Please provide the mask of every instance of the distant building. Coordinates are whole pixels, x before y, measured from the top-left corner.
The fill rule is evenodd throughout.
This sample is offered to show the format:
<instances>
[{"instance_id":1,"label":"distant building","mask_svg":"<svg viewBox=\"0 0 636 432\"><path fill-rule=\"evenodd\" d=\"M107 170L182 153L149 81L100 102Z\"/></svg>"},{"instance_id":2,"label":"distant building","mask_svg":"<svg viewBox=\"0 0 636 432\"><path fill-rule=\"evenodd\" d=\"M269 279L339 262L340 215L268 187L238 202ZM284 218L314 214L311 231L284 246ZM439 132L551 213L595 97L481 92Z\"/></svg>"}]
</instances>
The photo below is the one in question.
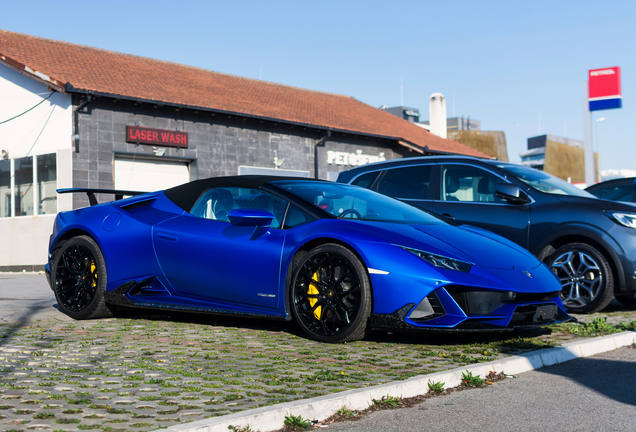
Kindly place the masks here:
<instances>
[{"instance_id":1,"label":"distant building","mask_svg":"<svg viewBox=\"0 0 636 432\"><path fill-rule=\"evenodd\" d=\"M447 118L447 138L456 141L469 147L480 151L498 160L505 161L509 161L507 151L507 145L504 131L482 131L480 121L462 117ZM412 122L425 129L430 131L430 121L418 122L419 116L419 109L399 106L391 108L383 107L380 108L394 115Z\"/></svg>"},{"instance_id":2,"label":"distant building","mask_svg":"<svg viewBox=\"0 0 636 432\"><path fill-rule=\"evenodd\" d=\"M389 113L408 121L412 123L419 123L419 109L406 107L402 106L394 107L389 108L384 106L379 108Z\"/></svg>"},{"instance_id":3,"label":"distant building","mask_svg":"<svg viewBox=\"0 0 636 432\"><path fill-rule=\"evenodd\" d=\"M585 183L585 165L584 142L580 141L551 135L542 135L537 137L528 138L528 150L520 154L522 165L541 170L573 183ZM595 178L598 182L598 174L595 167ZM594 155L596 162L597 154Z\"/></svg>"},{"instance_id":4,"label":"distant building","mask_svg":"<svg viewBox=\"0 0 636 432\"><path fill-rule=\"evenodd\" d=\"M481 151L498 160L504 161L508 161L506 138L504 131L482 131L480 121L462 117L447 118L447 138L457 141L467 146ZM417 124L429 130L430 125L430 121L425 121Z\"/></svg>"},{"instance_id":5,"label":"distant building","mask_svg":"<svg viewBox=\"0 0 636 432\"><path fill-rule=\"evenodd\" d=\"M455 130L448 128L447 137L474 149L479 150L498 160L506 162L509 161L507 151L507 145L504 131L494 131L468 130Z\"/></svg>"},{"instance_id":6,"label":"distant building","mask_svg":"<svg viewBox=\"0 0 636 432\"><path fill-rule=\"evenodd\" d=\"M447 130L449 131L453 130L472 131L481 131L481 122L476 120L472 120L469 118L459 117L447 118ZM423 124L425 125L429 125L429 121L424 121Z\"/></svg>"},{"instance_id":7,"label":"distant building","mask_svg":"<svg viewBox=\"0 0 636 432\"><path fill-rule=\"evenodd\" d=\"M609 169L601 171L602 181L605 181L615 179L623 178L636 177L636 170L630 169L619 169L621 170L613 169Z\"/></svg>"}]
</instances>

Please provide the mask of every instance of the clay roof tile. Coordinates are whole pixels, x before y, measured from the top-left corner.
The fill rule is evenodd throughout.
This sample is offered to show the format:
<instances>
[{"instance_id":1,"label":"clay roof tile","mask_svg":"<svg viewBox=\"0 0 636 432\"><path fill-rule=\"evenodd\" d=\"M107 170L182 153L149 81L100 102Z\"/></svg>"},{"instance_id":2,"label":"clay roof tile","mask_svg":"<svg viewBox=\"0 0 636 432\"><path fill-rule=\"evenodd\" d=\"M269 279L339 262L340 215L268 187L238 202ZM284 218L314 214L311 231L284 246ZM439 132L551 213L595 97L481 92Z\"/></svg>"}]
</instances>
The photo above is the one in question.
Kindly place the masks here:
<instances>
[{"instance_id":1,"label":"clay roof tile","mask_svg":"<svg viewBox=\"0 0 636 432\"><path fill-rule=\"evenodd\" d=\"M363 103L351 97L240 77L179 64L6 31L0 29L0 61L22 69L26 68L41 79L48 80L54 86L63 87L67 82L74 91L89 91L116 96L239 114L353 133L391 138L437 153L455 153L483 157L489 156L458 142L433 135L424 129L386 112Z\"/></svg>"}]
</instances>

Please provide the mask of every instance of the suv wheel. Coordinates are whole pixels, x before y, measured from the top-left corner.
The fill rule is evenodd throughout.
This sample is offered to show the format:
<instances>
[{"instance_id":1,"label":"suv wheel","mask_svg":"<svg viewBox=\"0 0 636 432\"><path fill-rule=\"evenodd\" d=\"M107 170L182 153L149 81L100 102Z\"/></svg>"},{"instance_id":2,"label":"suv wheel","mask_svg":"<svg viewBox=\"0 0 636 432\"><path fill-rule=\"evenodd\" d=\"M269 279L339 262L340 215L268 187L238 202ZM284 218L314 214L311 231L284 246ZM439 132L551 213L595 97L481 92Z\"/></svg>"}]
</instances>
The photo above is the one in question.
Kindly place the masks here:
<instances>
[{"instance_id":1,"label":"suv wheel","mask_svg":"<svg viewBox=\"0 0 636 432\"><path fill-rule=\"evenodd\" d=\"M568 311L574 313L588 313L601 311L612 301L614 284L612 271L606 258L596 249L585 243L570 243L559 248L552 254L547 263L561 281L562 287L561 298Z\"/></svg>"}]
</instances>

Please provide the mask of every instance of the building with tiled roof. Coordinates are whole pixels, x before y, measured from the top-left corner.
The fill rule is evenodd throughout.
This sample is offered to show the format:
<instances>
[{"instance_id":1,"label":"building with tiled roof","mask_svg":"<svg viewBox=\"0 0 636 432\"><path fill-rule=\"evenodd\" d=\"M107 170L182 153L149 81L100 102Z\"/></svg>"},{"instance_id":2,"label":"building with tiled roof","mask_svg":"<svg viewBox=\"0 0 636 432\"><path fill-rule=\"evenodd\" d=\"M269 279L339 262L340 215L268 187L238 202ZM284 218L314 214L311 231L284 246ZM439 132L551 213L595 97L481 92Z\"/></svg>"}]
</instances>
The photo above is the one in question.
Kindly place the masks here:
<instances>
[{"instance_id":1,"label":"building with tiled roof","mask_svg":"<svg viewBox=\"0 0 636 432\"><path fill-rule=\"evenodd\" d=\"M84 187L108 189L158 190L193 179L222 175L277 172L291 175L335 179L340 171L371 161L420 155L453 153L489 157L483 153L454 141L440 138L404 120L347 96L309 90L229 75L188 66L0 30L0 151L0 236L17 245L17 249L0 251L0 270L39 269L46 260L46 248L39 239L48 237L56 212L88 205L85 196L57 196L55 188Z\"/></svg>"}]
</instances>

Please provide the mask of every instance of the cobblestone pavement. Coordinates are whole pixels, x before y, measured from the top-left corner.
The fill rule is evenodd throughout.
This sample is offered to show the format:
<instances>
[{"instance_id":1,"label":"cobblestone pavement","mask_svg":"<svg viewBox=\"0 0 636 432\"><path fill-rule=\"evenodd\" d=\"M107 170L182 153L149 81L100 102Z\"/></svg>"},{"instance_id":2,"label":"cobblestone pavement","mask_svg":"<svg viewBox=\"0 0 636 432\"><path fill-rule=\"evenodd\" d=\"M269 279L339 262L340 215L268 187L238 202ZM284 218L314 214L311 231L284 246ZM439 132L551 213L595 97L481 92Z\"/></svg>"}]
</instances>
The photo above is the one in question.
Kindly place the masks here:
<instances>
[{"instance_id":1,"label":"cobblestone pavement","mask_svg":"<svg viewBox=\"0 0 636 432\"><path fill-rule=\"evenodd\" d=\"M0 324L0 431L59 430L145 431L256 407L356 388L491 360L580 338L632 328L636 325L636 313L614 304L605 313L578 317L585 323L561 325L526 332L478 334L396 334L378 333L361 342L333 345L317 343L306 338L294 324L209 316L137 314L103 320L62 322L47 320L31 323Z\"/></svg>"}]
</instances>

